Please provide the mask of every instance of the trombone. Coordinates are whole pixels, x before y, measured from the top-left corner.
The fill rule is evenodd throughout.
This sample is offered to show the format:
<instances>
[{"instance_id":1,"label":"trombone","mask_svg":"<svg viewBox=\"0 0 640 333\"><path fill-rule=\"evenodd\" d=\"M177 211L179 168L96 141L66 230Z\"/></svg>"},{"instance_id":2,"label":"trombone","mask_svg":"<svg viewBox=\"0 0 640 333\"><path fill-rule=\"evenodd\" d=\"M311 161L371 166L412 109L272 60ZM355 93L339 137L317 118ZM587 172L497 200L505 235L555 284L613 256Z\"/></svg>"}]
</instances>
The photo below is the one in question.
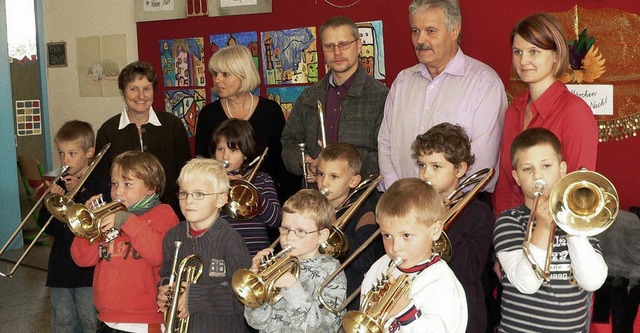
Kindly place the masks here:
<instances>
[{"instance_id":1,"label":"trombone","mask_svg":"<svg viewBox=\"0 0 640 333\"><path fill-rule=\"evenodd\" d=\"M304 188L307 189L309 188L309 180L316 178L310 175L309 168L309 164L306 160L306 143L298 143L299 150L301 151L303 176L304 180ZM327 142L324 117L324 113L322 104L320 100L317 100L317 104L319 127L321 139L320 142L320 148L323 149L327 147ZM324 196L328 195L328 189L323 188L319 189Z\"/></svg>"},{"instance_id":2,"label":"trombone","mask_svg":"<svg viewBox=\"0 0 640 333\"><path fill-rule=\"evenodd\" d=\"M262 262L256 274L249 269L240 269L233 273L231 284L235 295L243 304L251 308L256 308L267 302L273 305L281 299L280 288L274 287L277 280L288 272L292 273L298 280L300 272L300 263L298 258L287 254L292 250L292 246L286 246L283 250L274 256L263 258Z\"/></svg>"},{"instance_id":3,"label":"trombone","mask_svg":"<svg viewBox=\"0 0 640 333\"><path fill-rule=\"evenodd\" d=\"M182 291L181 284L183 280L188 283L195 284L198 280L203 271L204 266L203 261L200 257L194 254L189 255L182 259L177 270L176 267L178 261L179 253L182 242L175 240L175 250L171 276L169 279L169 302L171 302L169 309L165 312L164 317L166 332L175 333L184 333L188 332L189 320L189 316L182 318L177 318L178 299ZM195 265L189 264L193 261L197 262ZM174 282L177 285L173 287Z\"/></svg>"},{"instance_id":4,"label":"trombone","mask_svg":"<svg viewBox=\"0 0 640 333\"><path fill-rule=\"evenodd\" d=\"M443 220L443 229L448 228L461 211L492 177L494 173L494 168L487 168L474 173L462 182L457 189L452 192L448 197L454 197L465 188L473 184L475 186L462 197L454 202L456 203L440 218ZM328 310L338 316L347 306L360 292L361 287L357 289L350 295L346 299L342 304L337 307L331 307L328 303L322 296L323 289L360 254L365 248L371 244L380 233L380 229L378 229L349 257L344 262L337 270L326 278L320 285L317 292L319 302ZM439 239L432 244L432 252L439 254L442 259L446 261L450 260L452 251L450 242L444 231L443 231Z\"/></svg>"},{"instance_id":5,"label":"trombone","mask_svg":"<svg viewBox=\"0 0 640 333\"><path fill-rule=\"evenodd\" d=\"M46 196L50 193L51 187L50 185L24 218L4 245L0 251L0 256L4 253L9 246L29 220L44 201ZM7 274L0 272L0 276L7 277L12 277L12 276L17 268L25 258L42 235L54 217L52 215L46 222L37 234L31 243ZM69 165L64 165L56 178L52 182L52 184L56 184L66 173L69 169Z\"/></svg>"},{"instance_id":6,"label":"trombone","mask_svg":"<svg viewBox=\"0 0 640 333\"><path fill-rule=\"evenodd\" d=\"M617 191L612 183L601 174L583 168L566 175L559 180L550 191L549 198L549 210L554 222L549 235L546 256L543 269L540 267L531 254L530 249L533 230L533 221L539 200L547 186L543 180L539 179L534 182L534 199L522 247L525 256L530 263L537 276L545 282L549 282L551 278L550 269L554 240L557 226L570 235L577 235L590 237L600 234L613 224L618 213L619 207L619 199Z\"/></svg>"},{"instance_id":7,"label":"trombone","mask_svg":"<svg viewBox=\"0 0 640 333\"><path fill-rule=\"evenodd\" d=\"M262 203L260 192L251 182L257 173L268 152L268 147L266 147L261 155L258 159L253 169L246 179L235 179L230 181L229 194L229 201L223 208L224 212L228 215L237 220L246 220L251 219L258 215L260 211ZM255 159L249 166L256 162Z\"/></svg>"}]
</instances>

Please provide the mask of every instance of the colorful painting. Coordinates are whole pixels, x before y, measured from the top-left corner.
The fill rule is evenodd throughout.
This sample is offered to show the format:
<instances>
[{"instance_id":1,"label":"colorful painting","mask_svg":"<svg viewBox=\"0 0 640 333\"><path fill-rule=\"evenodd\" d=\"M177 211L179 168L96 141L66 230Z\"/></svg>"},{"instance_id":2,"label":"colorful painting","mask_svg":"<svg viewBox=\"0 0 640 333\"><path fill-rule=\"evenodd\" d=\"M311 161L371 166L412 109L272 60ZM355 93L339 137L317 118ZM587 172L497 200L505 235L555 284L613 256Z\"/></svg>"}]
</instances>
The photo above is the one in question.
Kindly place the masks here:
<instances>
[{"instance_id":1,"label":"colorful painting","mask_svg":"<svg viewBox=\"0 0 640 333\"><path fill-rule=\"evenodd\" d=\"M316 31L315 27L308 27L286 30L261 32L263 74L265 84L269 85L290 84L301 84L318 82L318 59L316 41Z\"/></svg>"},{"instance_id":2,"label":"colorful painting","mask_svg":"<svg viewBox=\"0 0 640 333\"><path fill-rule=\"evenodd\" d=\"M277 87L267 88L267 98L275 101L280 104L284 114L286 120L292 110L294 103L298 97L308 86L289 86L287 87Z\"/></svg>"},{"instance_id":3,"label":"colorful painting","mask_svg":"<svg viewBox=\"0 0 640 333\"><path fill-rule=\"evenodd\" d=\"M255 65L259 70L258 57L259 50L258 43L258 35L256 31L252 32L243 32L228 34L224 34L210 35L210 39L211 51L212 54L216 52L221 48L227 46L242 45L247 47L251 52Z\"/></svg>"},{"instance_id":4,"label":"colorful painting","mask_svg":"<svg viewBox=\"0 0 640 333\"><path fill-rule=\"evenodd\" d=\"M183 123L187 131L188 136L191 137L195 136L197 120L200 111L206 103L205 89L184 89L180 90L165 90L165 111L170 112L177 116Z\"/></svg>"},{"instance_id":5,"label":"colorful painting","mask_svg":"<svg viewBox=\"0 0 640 333\"><path fill-rule=\"evenodd\" d=\"M165 87L180 87L191 86L204 87L206 83L204 55L204 42L202 37L190 38L166 40L160 40L160 47L162 71Z\"/></svg>"},{"instance_id":6,"label":"colorful painting","mask_svg":"<svg viewBox=\"0 0 640 333\"><path fill-rule=\"evenodd\" d=\"M386 79L385 68L383 32L383 25L381 20L377 21L363 22L357 23L360 36L363 44L361 49L360 58L368 74L377 79Z\"/></svg>"},{"instance_id":7,"label":"colorful painting","mask_svg":"<svg viewBox=\"0 0 640 333\"><path fill-rule=\"evenodd\" d=\"M41 125L41 117L40 100L18 100L16 103L16 135L21 136L40 135L42 134Z\"/></svg>"}]
</instances>

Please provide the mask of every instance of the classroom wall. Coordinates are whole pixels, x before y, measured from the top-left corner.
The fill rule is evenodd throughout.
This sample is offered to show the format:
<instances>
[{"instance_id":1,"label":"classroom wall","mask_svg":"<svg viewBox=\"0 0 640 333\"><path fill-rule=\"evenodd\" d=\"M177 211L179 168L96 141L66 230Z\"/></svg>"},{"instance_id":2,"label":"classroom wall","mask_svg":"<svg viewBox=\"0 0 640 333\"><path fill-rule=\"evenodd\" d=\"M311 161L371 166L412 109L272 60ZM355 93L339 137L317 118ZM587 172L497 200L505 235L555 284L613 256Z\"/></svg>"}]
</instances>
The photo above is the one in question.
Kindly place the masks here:
<instances>
[{"instance_id":1,"label":"classroom wall","mask_svg":"<svg viewBox=\"0 0 640 333\"><path fill-rule=\"evenodd\" d=\"M159 39L203 37L207 40L210 34L287 29L309 26L319 27L327 18L337 15L347 15L355 21L383 20L387 79L382 81L389 87L399 71L416 63L410 40L408 21L408 5L411 0L364 0L352 7L345 9L334 8L321 0L273 0L273 13L241 16L211 17L195 17L178 20L137 23L139 53L140 59L152 63L155 68L160 68ZM506 84L511 70L509 35L512 28L520 19L537 12L557 12L571 10L577 2L572 0L540 1L496 0L475 1L471 0L460 0L463 20L461 47L465 53L486 63L495 69ZM640 161L640 138L636 137L625 141L600 143L597 169L612 181L620 193L622 208L640 204L640 195L636 192L640 185L640 179L634 172ZM640 2L633 0L606 1L602 0L580 0L579 6L590 9L612 7L640 14ZM165 104L162 99L163 91L161 87L156 92L155 106L157 110ZM353 0L333 0L335 4L350 4ZM211 52L205 46L205 60L209 59ZM208 88L211 88L211 78L207 72ZM324 68L320 65L320 76L324 75ZM322 63L322 52L318 52ZM608 62L606 66L615 66ZM266 89L262 88L263 96Z\"/></svg>"},{"instance_id":2,"label":"classroom wall","mask_svg":"<svg viewBox=\"0 0 640 333\"><path fill-rule=\"evenodd\" d=\"M103 122L112 116L121 112L124 106L123 97L80 97L78 80L76 38L118 34L126 34L126 51L128 63L138 59L138 48L135 22L133 16L134 2L130 0L63 0L43 0L44 38L46 42L57 42L62 41L67 42L68 67L46 68L46 75L48 83L48 90L49 114L51 135L48 141L53 153L54 165L59 166L57 151L52 138L63 123L69 120L78 119L91 123L96 131Z\"/></svg>"}]
</instances>

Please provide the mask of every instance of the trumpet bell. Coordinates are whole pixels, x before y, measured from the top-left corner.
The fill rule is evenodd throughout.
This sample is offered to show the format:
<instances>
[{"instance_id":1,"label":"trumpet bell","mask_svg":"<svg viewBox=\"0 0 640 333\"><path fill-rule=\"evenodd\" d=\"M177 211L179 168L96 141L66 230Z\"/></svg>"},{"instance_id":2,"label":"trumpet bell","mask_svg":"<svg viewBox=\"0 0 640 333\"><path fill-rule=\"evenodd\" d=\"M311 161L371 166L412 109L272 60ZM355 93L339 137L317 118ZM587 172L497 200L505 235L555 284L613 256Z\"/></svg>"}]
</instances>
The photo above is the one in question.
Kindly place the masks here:
<instances>
[{"instance_id":1,"label":"trumpet bell","mask_svg":"<svg viewBox=\"0 0 640 333\"><path fill-rule=\"evenodd\" d=\"M452 249L451 242L445 231L442 231L441 235L437 240L432 243L432 253L439 253L440 258L447 262L449 262L452 256Z\"/></svg>"},{"instance_id":2,"label":"trumpet bell","mask_svg":"<svg viewBox=\"0 0 640 333\"><path fill-rule=\"evenodd\" d=\"M245 305L251 308L255 308L263 304L266 299L266 293L265 284L261 276L247 269L241 269L233 273L232 280L232 284L235 293L239 300Z\"/></svg>"},{"instance_id":3,"label":"trumpet bell","mask_svg":"<svg viewBox=\"0 0 640 333\"><path fill-rule=\"evenodd\" d=\"M599 173L582 169L568 174L559 180L550 192L549 205L553 219L560 228L570 235L595 236L610 227L618 214L619 202L617 191L611 182Z\"/></svg>"},{"instance_id":4,"label":"trumpet bell","mask_svg":"<svg viewBox=\"0 0 640 333\"><path fill-rule=\"evenodd\" d=\"M342 320L342 324L345 332L364 333L383 333L383 327L381 327L373 317L363 312L357 311L349 311L343 316Z\"/></svg>"},{"instance_id":5,"label":"trumpet bell","mask_svg":"<svg viewBox=\"0 0 640 333\"><path fill-rule=\"evenodd\" d=\"M114 234L106 235L101 231L101 223L103 218L118 211L126 211L126 206L117 200L109 203L92 210L81 204L77 203L69 207L67 214L67 222L70 230L78 237L87 239L92 243L98 240L112 241L118 233Z\"/></svg>"},{"instance_id":6,"label":"trumpet bell","mask_svg":"<svg viewBox=\"0 0 640 333\"><path fill-rule=\"evenodd\" d=\"M349 246L348 241L342 230L332 225L330 229L330 234L325 242L321 243L319 247L319 252L323 254L337 258L342 256L346 254L348 250Z\"/></svg>"},{"instance_id":7,"label":"trumpet bell","mask_svg":"<svg viewBox=\"0 0 640 333\"><path fill-rule=\"evenodd\" d=\"M261 208L261 198L260 193L256 187L251 183L245 180L240 179L230 180L229 201L223 208L224 212L228 215L238 220L247 220L257 216Z\"/></svg>"}]
</instances>

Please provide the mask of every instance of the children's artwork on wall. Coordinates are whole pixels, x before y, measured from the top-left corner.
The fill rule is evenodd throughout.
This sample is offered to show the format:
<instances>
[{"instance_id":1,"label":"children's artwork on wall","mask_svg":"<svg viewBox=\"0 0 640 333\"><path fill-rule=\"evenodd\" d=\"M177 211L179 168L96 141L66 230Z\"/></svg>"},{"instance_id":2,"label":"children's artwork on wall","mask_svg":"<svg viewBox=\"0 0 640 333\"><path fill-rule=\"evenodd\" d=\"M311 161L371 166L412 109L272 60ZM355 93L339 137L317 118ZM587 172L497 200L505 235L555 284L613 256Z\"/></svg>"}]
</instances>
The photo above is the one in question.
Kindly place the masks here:
<instances>
[{"instance_id":1,"label":"children's artwork on wall","mask_svg":"<svg viewBox=\"0 0 640 333\"><path fill-rule=\"evenodd\" d=\"M357 23L358 28L362 43L362 48L359 56L368 74L377 79L381 80L386 78L385 69L384 44L383 39L383 24L381 20L376 21L362 22Z\"/></svg>"},{"instance_id":2,"label":"children's artwork on wall","mask_svg":"<svg viewBox=\"0 0 640 333\"><path fill-rule=\"evenodd\" d=\"M122 68L127 65L126 37L125 34L110 35L86 37L76 39L77 51L77 67L80 97L116 97L121 96L117 83L118 76Z\"/></svg>"},{"instance_id":3,"label":"children's artwork on wall","mask_svg":"<svg viewBox=\"0 0 640 333\"><path fill-rule=\"evenodd\" d=\"M160 40L160 47L163 81L165 87L180 87L191 86L202 87L206 85L205 67L204 58L204 42L202 37L165 40Z\"/></svg>"},{"instance_id":4,"label":"children's artwork on wall","mask_svg":"<svg viewBox=\"0 0 640 333\"><path fill-rule=\"evenodd\" d=\"M42 135L41 124L41 117L40 100L18 100L15 102L16 124L16 134L20 136Z\"/></svg>"},{"instance_id":5,"label":"children's artwork on wall","mask_svg":"<svg viewBox=\"0 0 640 333\"><path fill-rule=\"evenodd\" d=\"M207 0L186 0L187 4L186 12L188 17L195 16L207 16L208 14L208 9Z\"/></svg>"},{"instance_id":6,"label":"children's artwork on wall","mask_svg":"<svg viewBox=\"0 0 640 333\"><path fill-rule=\"evenodd\" d=\"M195 133L198 115L203 106L206 105L205 88L199 89L165 90L165 111L170 112L177 116L183 123L187 131L188 137L194 137Z\"/></svg>"},{"instance_id":7,"label":"children's artwork on wall","mask_svg":"<svg viewBox=\"0 0 640 333\"><path fill-rule=\"evenodd\" d=\"M267 88L267 98L275 101L280 104L284 114L286 120L292 110L294 103L298 97L308 86L290 86L286 87L273 87Z\"/></svg>"},{"instance_id":8,"label":"children's artwork on wall","mask_svg":"<svg viewBox=\"0 0 640 333\"><path fill-rule=\"evenodd\" d=\"M212 54L216 52L221 48L228 46L242 45L247 47L251 52L256 68L260 69L259 68L258 58L259 54L258 40L258 36L257 32L253 31L254 32L241 32L229 34L224 34L210 35L210 39L211 51Z\"/></svg>"},{"instance_id":9,"label":"children's artwork on wall","mask_svg":"<svg viewBox=\"0 0 640 333\"><path fill-rule=\"evenodd\" d=\"M308 27L294 29L275 31L261 32L262 58L264 81L266 85L283 84L302 84L316 82L318 81L318 59L316 41L316 31L315 27Z\"/></svg>"}]
</instances>

